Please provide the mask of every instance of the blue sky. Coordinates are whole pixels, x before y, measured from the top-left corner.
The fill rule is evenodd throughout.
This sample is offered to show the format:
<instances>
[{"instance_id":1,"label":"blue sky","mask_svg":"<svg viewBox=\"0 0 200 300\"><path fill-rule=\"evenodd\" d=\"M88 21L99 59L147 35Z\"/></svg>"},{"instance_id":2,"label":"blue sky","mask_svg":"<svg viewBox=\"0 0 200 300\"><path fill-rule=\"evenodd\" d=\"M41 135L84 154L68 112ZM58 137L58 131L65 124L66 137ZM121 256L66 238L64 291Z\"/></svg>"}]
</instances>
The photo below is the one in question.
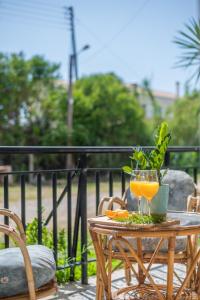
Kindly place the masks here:
<instances>
[{"instance_id":1,"label":"blue sky","mask_svg":"<svg viewBox=\"0 0 200 300\"><path fill-rule=\"evenodd\" d=\"M135 82L140 83L145 78L149 78L154 89L175 92L175 81L179 80L183 89L184 84L190 73L173 67L180 51L172 41L178 30L183 29L183 24L193 17L197 17L197 0L73 0L0 0L0 50L6 53L24 51L27 58L35 54L42 54L49 60L61 63L61 76L67 80L68 64L68 58L70 51L69 26L64 16L64 6L74 6L75 15L77 50L87 43L92 47L79 55L79 76L113 71L127 83Z\"/></svg>"}]
</instances>

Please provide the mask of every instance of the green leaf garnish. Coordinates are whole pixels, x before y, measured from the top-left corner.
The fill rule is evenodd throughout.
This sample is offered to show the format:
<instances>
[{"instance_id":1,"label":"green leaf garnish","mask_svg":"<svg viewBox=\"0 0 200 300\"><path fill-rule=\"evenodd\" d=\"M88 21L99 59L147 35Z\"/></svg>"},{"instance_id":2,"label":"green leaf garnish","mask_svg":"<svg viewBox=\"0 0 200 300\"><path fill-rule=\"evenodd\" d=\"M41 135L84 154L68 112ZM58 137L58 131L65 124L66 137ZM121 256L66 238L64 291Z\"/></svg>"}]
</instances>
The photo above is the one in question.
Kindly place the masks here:
<instances>
[{"instance_id":1,"label":"green leaf garnish","mask_svg":"<svg viewBox=\"0 0 200 300\"><path fill-rule=\"evenodd\" d=\"M163 222L164 220L165 222L165 216L157 215L141 215L134 213L129 213L131 214L127 217L119 217L113 218L113 220L126 223L131 225L138 224L158 224Z\"/></svg>"}]
</instances>

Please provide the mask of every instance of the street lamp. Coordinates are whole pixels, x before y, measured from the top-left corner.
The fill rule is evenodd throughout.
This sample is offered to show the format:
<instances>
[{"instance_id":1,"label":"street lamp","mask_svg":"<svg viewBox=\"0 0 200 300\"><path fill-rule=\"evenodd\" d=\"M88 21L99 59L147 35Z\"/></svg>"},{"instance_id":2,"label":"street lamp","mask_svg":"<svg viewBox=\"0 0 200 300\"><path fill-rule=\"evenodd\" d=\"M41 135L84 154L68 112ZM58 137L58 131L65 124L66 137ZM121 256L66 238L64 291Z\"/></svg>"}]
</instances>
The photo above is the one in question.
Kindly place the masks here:
<instances>
[{"instance_id":1,"label":"street lamp","mask_svg":"<svg viewBox=\"0 0 200 300\"><path fill-rule=\"evenodd\" d=\"M73 74L73 68L75 65L75 59L77 63L77 56L81 53L89 49L90 47L90 45L86 44L76 53L69 56L69 81L68 86L67 105L68 105L67 112L67 129L68 133L67 144L69 147L71 144L72 140L73 120L73 96L72 92ZM71 168L73 167L72 160L72 154L69 153L67 156L67 168Z\"/></svg>"},{"instance_id":2,"label":"street lamp","mask_svg":"<svg viewBox=\"0 0 200 300\"><path fill-rule=\"evenodd\" d=\"M91 47L89 46L91 45L87 44L85 45L78 51L76 55L78 55L82 52L87 50Z\"/></svg>"}]
</instances>

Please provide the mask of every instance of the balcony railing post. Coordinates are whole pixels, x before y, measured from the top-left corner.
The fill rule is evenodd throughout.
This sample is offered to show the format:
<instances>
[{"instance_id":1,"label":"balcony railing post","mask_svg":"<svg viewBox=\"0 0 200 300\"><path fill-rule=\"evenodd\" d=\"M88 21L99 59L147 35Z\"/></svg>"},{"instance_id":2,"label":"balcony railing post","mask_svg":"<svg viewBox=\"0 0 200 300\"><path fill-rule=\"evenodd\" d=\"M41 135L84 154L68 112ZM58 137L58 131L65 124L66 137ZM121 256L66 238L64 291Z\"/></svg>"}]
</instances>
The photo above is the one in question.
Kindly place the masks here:
<instances>
[{"instance_id":1,"label":"balcony railing post","mask_svg":"<svg viewBox=\"0 0 200 300\"><path fill-rule=\"evenodd\" d=\"M72 202L71 186L72 182L71 177L71 172L69 171L67 175L67 184L68 188L67 201L67 226L68 244L68 256L70 260L72 257L72 205L71 200Z\"/></svg>"},{"instance_id":2,"label":"balcony railing post","mask_svg":"<svg viewBox=\"0 0 200 300\"><path fill-rule=\"evenodd\" d=\"M125 191L126 185L126 181L125 174L122 170L121 175L121 183L122 197Z\"/></svg>"},{"instance_id":3,"label":"balcony railing post","mask_svg":"<svg viewBox=\"0 0 200 300\"><path fill-rule=\"evenodd\" d=\"M41 173L37 174L37 210L38 226L38 243L41 244L42 244L42 183L41 174L39 174Z\"/></svg>"},{"instance_id":4,"label":"balcony railing post","mask_svg":"<svg viewBox=\"0 0 200 300\"><path fill-rule=\"evenodd\" d=\"M100 199L100 173L97 171L95 175L95 179L96 193L96 216L98 212L98 208Z\"/></svg>"},{"instance_id":5,"label":"balcony railing post","mask_svg":"<svg viewBox=\"0 0 200 300\"><path fill-rule=\"evenodd\" d=\"M7 208L8 210L9 206L9 201L8 186L9 180L8 175L5 175L4 178L4 208ZM9 246L9 236L7 235L5 235L5 248L8 248ZM4 223L7 225L9 225L9 220L7 216L5 216L4 219Z\"/></svg>"},{"instance_id":6,"label":"balcony railing post","mask_svg":"<svg viewBox=\"0 0 200 300\"><path fill-rule=\"evenodd\" d=\"M71 261L72 266L70 269L70 281L74 281L75 274L74 271L75 271L74 267L76 260L77 251L78 239L79 230L80 218L81 212L80 214L81 208L81 191L80 186L81 178L81 174L79 175L78 184L77 201L76 208L74 224L73 235L73 242L71 252L70 263Z\"/></svg>"},{"instance_id":7,"label":"balcony railing post","mask_svg":"<svg viewBox=\"0 0 200 300\"><path fill-rule=\"evenodd\" d=\"M87 252L87 168L86 170L87 164L87 157L84 153L84 155L81 155L80 168L81 166L81 172L80 177L81 175L80 182L80 194L81 204L80 208L81 208L80 212L81 218L81 260L82 266L81 264L82 269L81 278L83 284L88 284L87 263L88 263Z\"/></svg>"},{"instance_id":8,"label":"balcony railing post","mask_svg":"<svg viewBox=\"0 0 200 300\"><path fill-rule=\"evenodd\" d=\"M164 163L165 167L168 167L170 164L170 151L167 151L165 155L165 159Z\"/></svg>"},{"instance_id":9,"label":"balcony railing post","mask_svg":"<svg viewBox=\"0 0 200 300\"><path fill-rule=\"evenodd\" d=\"M194 169L193 167L193 176L195 184L199 183L197 182L198 180L197 181L198 171L196 166Z\"/></svg>"},{"instance_id":10,"label":"balcony railing post","mask_svg":"<svg viewBox=\"0 0 200 300\"><path fill-rule=\"evenodd\" d=\"M58 243L57 234L57 175L58 174L54 173L52 175L52 191L53 209L53 244L54 256L57 266L57 241Z\"/></svg>"},{"instance_id":11,"label":"balcony railing post","mask_svg":"<svg viewBox=\"0 0 200 300\"><path fill-rule=\"evenodd\" d=\"M26 198L25 187L26 183L25 179L25 175L22 174L20 178L21 190L21 218L24 229L25 231L26 227Z\"/></svg>"}]
</instances>

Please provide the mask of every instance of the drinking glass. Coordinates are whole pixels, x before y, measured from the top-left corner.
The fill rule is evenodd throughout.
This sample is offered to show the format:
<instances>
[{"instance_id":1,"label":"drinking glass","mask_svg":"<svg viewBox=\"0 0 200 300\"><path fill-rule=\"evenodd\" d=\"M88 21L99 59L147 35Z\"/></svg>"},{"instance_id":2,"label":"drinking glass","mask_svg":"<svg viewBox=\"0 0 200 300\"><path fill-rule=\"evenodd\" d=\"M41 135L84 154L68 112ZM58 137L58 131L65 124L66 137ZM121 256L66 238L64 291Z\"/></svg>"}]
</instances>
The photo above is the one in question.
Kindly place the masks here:
<instances>
[{"instance_id":1,"label":"drinking glass","mask_svg":"<svg viewBox=\"0 0 200 300\"><path fill-rule=\"evenodd\" d=\"M131 177L130 182L130 190L135 197L137 198L138 202L138 213L141 214L141 202L142 194L141 187L141 183L144 179L141 173L141 170L135 170Z\"/></svg>"},{"instance_id":2,"label":"drinking glass","mask_svg":"<svg viewBox=\"0 0 200 300\"><path fill-rule=\"evenodd\" d=\"M159 184L158 180L157 171L155 170L142 170L141 173L143 180L140 185L141 195L147 200L148 206L148 212L150 216L150 204L153 198L157 193L159 189Z\"/></svg>"}]
</instances>

